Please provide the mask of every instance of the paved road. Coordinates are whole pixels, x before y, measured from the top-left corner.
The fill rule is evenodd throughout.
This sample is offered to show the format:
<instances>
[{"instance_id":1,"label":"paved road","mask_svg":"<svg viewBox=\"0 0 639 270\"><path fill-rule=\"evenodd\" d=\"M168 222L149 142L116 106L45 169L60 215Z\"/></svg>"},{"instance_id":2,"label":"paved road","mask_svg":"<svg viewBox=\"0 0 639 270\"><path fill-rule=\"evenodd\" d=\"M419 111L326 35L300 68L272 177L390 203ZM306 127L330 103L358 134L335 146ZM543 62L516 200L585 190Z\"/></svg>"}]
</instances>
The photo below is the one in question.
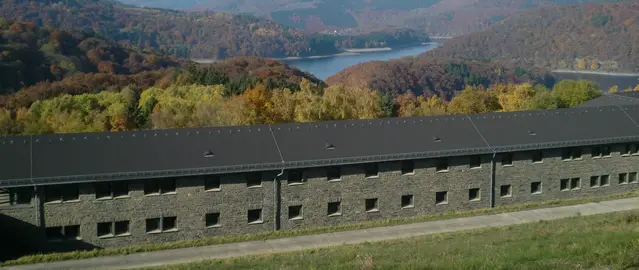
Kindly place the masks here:
<instances>
[{"instance_id":1,"label":"paved road","mask_svg":"<svg viewBox=\"0 0 639 270\"><path fill-rule=\"evenodd\" d=\"M90 259L18 266L10 269L120 269L135 268L184 263L212 259L280 252L327 247L345 244L352 244L385 240L489 227L493 227L527 223L542 220L551 220L580 215L591 215L639 209L639 197L619 200L543 209L531 210L493 215L470 217L368 229L294 237L261 241L255 241L209 246L123 255L92 258Z\"/></svg>"}]
</instances>

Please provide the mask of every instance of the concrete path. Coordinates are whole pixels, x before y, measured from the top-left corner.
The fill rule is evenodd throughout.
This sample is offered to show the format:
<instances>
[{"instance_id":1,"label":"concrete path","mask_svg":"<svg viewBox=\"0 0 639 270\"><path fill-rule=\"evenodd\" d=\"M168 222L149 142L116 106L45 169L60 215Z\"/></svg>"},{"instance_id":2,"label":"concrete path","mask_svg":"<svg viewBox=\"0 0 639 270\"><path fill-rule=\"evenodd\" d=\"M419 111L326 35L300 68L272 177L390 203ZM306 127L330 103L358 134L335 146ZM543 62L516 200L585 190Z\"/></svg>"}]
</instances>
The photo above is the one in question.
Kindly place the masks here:
<instances>
[{"instance_id":1,"label":"concrete path","mask_svg":"<svg viewBox=\"0 0 639 270\"><path fill-rule=\"evenodd\" d=\"M66 261L10 267L5 269L119 269L136 268L193 262L197 261L268 253L283 252L376 241L387 240L409 237L474 229L527 223L542 220L551 220L580 215L591 215L639 209L639 198L630 198L626 199L560 207L524 211L482 216L470 217L377 228L277 239L262 241L254 241L181 249L92 258L82 260Z\"/></svg>"}]
</instances>

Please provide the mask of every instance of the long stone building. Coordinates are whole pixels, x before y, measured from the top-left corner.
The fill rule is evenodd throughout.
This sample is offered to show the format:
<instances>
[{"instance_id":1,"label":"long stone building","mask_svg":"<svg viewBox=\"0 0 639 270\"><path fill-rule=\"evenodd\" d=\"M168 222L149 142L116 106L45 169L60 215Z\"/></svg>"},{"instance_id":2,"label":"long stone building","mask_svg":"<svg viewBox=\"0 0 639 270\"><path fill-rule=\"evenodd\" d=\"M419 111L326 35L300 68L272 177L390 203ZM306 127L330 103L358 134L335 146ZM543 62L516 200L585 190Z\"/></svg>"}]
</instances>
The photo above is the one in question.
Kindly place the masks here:
<instances>
[{"instance_id":1,"label":"long stone building","mask_svg":"<svg viewBox=\"0 0 639 270\"><path fill-rule=\"evenodd\" d=\"M42 252L194 239L213 236L254 233L343 224L413 216L457 210L467 210L548 200L624 193L639 188L639 94L621 93L602 97L575 108L553 110L417 117L230 127L0 137L0 237L14 252Z\"/></svg>"}]
</instances>

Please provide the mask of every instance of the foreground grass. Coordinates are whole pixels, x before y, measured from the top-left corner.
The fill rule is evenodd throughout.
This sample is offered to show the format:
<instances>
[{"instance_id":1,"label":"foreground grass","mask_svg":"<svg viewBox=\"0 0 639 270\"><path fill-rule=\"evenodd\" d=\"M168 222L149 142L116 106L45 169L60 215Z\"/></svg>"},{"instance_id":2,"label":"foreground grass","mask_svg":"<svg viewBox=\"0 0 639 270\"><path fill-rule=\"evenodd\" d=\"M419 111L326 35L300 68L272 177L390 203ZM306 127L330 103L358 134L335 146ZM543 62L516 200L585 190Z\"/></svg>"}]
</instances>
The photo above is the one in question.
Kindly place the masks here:
<instances>
[{"instance_id":1,"label":"foreground grass","mask_svg":"<svg viewBox=\"0 0 639 270\"><path fill-rule=\"evenodd\" d=\"M543 208L572 205L598 201L619 199L639 196L639 191L632 192L607 196L562 200L553 200L536 203L532 203L467 211L450 212L439 214L421 216L399 219L384 220L336 226L312 228L296 230L292 230L246 235L214 237L165 243L139 245L113 249L96 249L89 251L80 251L60 253L40 254L25 256L14 260L3 262L0 266L41 263L46 262L81 259L96 257L100 256L117 255L172 249L230 243L246 241L263 240L306 235L353 230L412 223L464 217L511 212L539 208Z\"/></svg>"},{"instance_id":2,"label":"foreground grass","mask_svg":"<svg viewBox=\"0 0 639 270\"><path fill-rule=\"evenodd\" d=\"M341 269L508 269L623 269L639 267L639 211L634 211L583 217L574 217L552 221L544 221L528 224L419 237L409 239L341 246L337 247L287 253L226 259L154 268L153 269Z\"/></svg>"}]
</instances>

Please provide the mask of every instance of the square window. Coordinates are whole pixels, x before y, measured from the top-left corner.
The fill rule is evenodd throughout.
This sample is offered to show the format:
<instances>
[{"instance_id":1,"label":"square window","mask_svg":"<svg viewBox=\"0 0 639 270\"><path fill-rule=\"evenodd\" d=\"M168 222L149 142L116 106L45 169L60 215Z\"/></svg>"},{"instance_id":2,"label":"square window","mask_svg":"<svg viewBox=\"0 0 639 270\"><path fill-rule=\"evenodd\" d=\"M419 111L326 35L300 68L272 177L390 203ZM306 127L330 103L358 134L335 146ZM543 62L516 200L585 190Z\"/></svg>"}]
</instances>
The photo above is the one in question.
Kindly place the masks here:
<instances>
[{"instance_id":1,"label":"square window","mask_svg":"<svg viewBox=\"0 0 639 270\"><path fill-rule=\"evenodd\" d=\"M511 197L512 195L512 190L511 185L501 185L500 190L500 196L503 197Z\"/></svg>"},{"instance_id":2,"label":"square window","mask_svg":"<svg viewBox=\"0 0 639 270\"><path fill-rule=\"evenodd\" d=\"M572 159L581 159L582 157L582 149L580 148L573 148L572 151Z\"/></svg>"},{"instance_id":3,"label":"square window","mask_svg":"<svg viewBox=\"0 0 639 270\"><path fill-rule=\"evenodd\" d=\"M163 194L167 193L176 192L176 180L173 178L169 178L165 179L161 179L159 184L160 186L160 192Z\"/></svg>"},{"instance_id":4,"label":"square window","mask_svg":"<svg viewBox=\"0 0 639 270\"><path fill-rule=\"evenodd\" d=\"M619 184L627 184L628 182L628 174L626 173L620 173L618 179Z\"/></svg>"},{"instance_id":5,"label":"square window","mask_svg":"<svg viewBox=\"0 0 639 270\"><path fill-rule=\"evenodd\" d=\"M404 208L410 208L414 207L414 199L413 195L402 195L401 198L401 207Z\"/></svg>"},{"instance_id":6,"label":"square window","mask_svg":"<svg viewBox=\"0 0 639 270\"><path fill-rule=\"evenodd\" d=\"M536 151L532 152L532 162L535 163L539 163L543 162L543 152L541 151Z\"/></svg>"},{"instance_id":7,"label":"square window","mask_svg":"<svg viewBox=\"0 0 639 270\"><path fill-rule=\"evenodd\" d=\"M177 229L177 217L163 217L162 220L162 231L178 230Z\"/></svg>"},{"instance_id":8,"label":"square window","mask_svg":"<svg viewBox=\"0 0 639 270\"><path fill-rule=\"evenodd\" d=\"M262 209L250 209L252 210L248 210L248 214L247 215L248 219L248 223L261 223L262 221Z\"/></svg>"},{"instance_id":9,"label":"square window","mask_svg":"<svg viewBox=\"0 0 639 270\"><path fill-rule=\"evenodd\" d=\"M46 238L49 240L56 240L63 239L64 237L63 231L63 227L47 227L45 230Z\"/></svg>"},{"instance_id":10,"label":"square window","mask_svg":"<svg viewBox=\"0 0 639 270\"><path fill-rule=\"evenodd\" d=\"M449 169L448 159L445 158L441 158L436 161L436 171L439 172L448 171Z\"/></svg>"},{"instance_id":11,"label":"square window","mask_svg":"<svg viewBox=\"0 0 639 270\"><path fill-rule=\"evenodd\" d=\"M571 160L572 158L572 152L570 148L565 148L563 149L562 150L562 160Z\"/></svg>"},{"instance_id":12,"label":"square window","mask_svg":"<svg viewBox=\"0 0 639 270\"><path fill-rule=\"evenodd\" d=\"M479 155L475 156L471 156L470 159L470 165L469 163L470 168L480 168L481 166L481 156L477 156Z\"/></svg>"},{"instance_id":13,"label":"square window","mask_svg":"<svg viewBox=\"0 0 639 270\"><path fill-rule=\"evenodd\" d=\"M592 147L591 150L591 157L593 158L597 158L602 156L600 147Z\"/></svg>"},{"instance_id":14,"label":"square window","mask_svg":"<svg viewBox=\"0 0 639 270\"><path fill-rule=\"evenodd\" d=\"M572 178L570 181L570 188L573 190L582 188L581 187L581 183L580 178Z\"/></svg>"},{"instance_id":15,"label":"square window","mask_svg":"<svg viewBox=\"0 0 639 270\"><path fill-rule=\"evenodd\" d=\"M145 181L144 186L144 194L147 195L159 194L160 192L160 187L158 181L154 179L149 180Z\"/></svg>"},{"instance_id":16,"label":"square window","mask_svg":"<svg viewBox=\"0 0 639 270\"><path fill-rule=\"evenodd\" d=\"M116 181L118 182L113 182L111 185L113 196L114 197L120 197L129 196L129 182L125 181Z\"/></svg>"},{"instance_id":17,"label":"square window","mask_svg":"<svg viewBox=\"0 0 639 270\"><path fill-rule=\"evenodd\" d=\"M408 160L406 161L402 161L401 173L404 175L409 175L414 174L414 162L412 161L408 161Z\"/></svg>"},{"instance_id":18,"label":"square window","mask_svg":"<svg viewBox=\"0 0 639 270\"><path fill-rule=\"evenodd\" d=\"M26 204L31 204L34 192L32 188L28 187L23 187L19 188L10 188L9 191L9 204L12 205L19 204L17 205Z\"/></svg>"},{"instance_id":19,"label":"square window","mask_svg":"<svg viewBox=\"0 0 639 270\"><path fill-rule=\"evenodd\" d=\"M103 222L97 224L97 236L100 237L108 237L113 236L112 232L113 226L112 228L113 224L112 222Z\"/></svg>"},{"instance_id":20,"label":"square window","mask_svg":"<svg viewBox=\"0 0 639 270\"><path fill-rule=\"evenodd\" d=\"M292 170L288 172L288 178L287 180L289 185L292 184L301 184L302 182L302 172L299 170Z\"/></svg>"},{"instance_id":21,"label":"square window","mask_svg":"<svg viewBox=\"0 0 639 270\"><path fill-rule=\"evenodd\" d=\"M146 219L146 231L147 233L160 232L161 230L161 219L159 218L153 218L149 219Z\"/></svg>"},{"instance_id":22,"label":"square window","mask_svg":"<svg viewBox=\"0 0 639 270\"><path fill-rule=\"evenodd\" d=\"M329 181L336 181L341 180L341 171L340 167L330 167L326 169L327 175L328 182Z\"/></svg>"},{"instance_id":23,"label":"square window","mask_svg":"<svg viewBox=\"0 0 639 270\"><path fill-rule=\"evenodd\" d=\"M513 159L513 154L511 153L504 153L506 154L502 154L501 159L502 166L508 166L512 165Z\"/></svg>"},{"instance_id":24,"label":"square window","mask_svg":"<svg viewBox=\"0 0 639 270\"><path fill-rule=\"evenodd\" d=\"M480 189L478 188L473 188L469 189L469 201L479 201L481 197L480 196Z\"/></svg>"},{"instance_id":25,"label":"square window","mask_svg":"<svg viewBox=\"0 0 639 270\"><path fill-rule=\"evenodd\" d=\"M447 204L447 191L439 191L441 192L436 192L436 196L435 201L436 205L443 204Z\"/></svg>"},{"instance_id":26,"label":"square window","mask_svg":"<svg viewBox=\"0 0 639 270\"><path fill-rule=\"evenodd\" d=\"M598 187L599 187L599 178L601 177L597 176L591 176L590 181L590 186L591 188Z\"/></svg>"},{"instance_id":27,"label":"square window","mask_svg":"<svg viewBox=\"0 0 639 270\"><path fill-rule=\"evenodd\" d=\"M638 172L632 172L630 173L629 174L629 183L636 183L638 182L637 173Z\"/></svg>"},{"instance_id":28,"label":"square window","mask_svg":"<svg viewBox=\"0 0 639 270\"><path fill-rule=\"evenodd\" d=\"M531 194L541 194L542 192L542 183L540 182L532 182L531 185Z\"/></svg>"},{"instance_id":29,"label":"square window","mask_svg":"<svg viewBox=\"0 0 639 270\"><path fill-rule=\"evenodd\" d=\"M205 215L205 221L206 227L216 227L220 226L220 213L209 213Z\"/></svg>"},{"instance_id":30,"label":"square window","mask_svg":"<svg viewBox=\"0 0 639 270\"><path fill-rule=\"evenodd\" d=\"M364 169L366 178L374 178L379 176L378 165L379 164L366 164Z\"/></svg>"},{"instance_id":31,"label":"square window","mask_svg":"<svg viewBox=\"0 0 639 270\"><path fill-rule=\"evenodd\" d=\"M71 240L78 239L80 236L80 225L67 225L69 226L64 226L64 237L69 240Z\"/></svg>"},{"instance_id":32,"label":"square window","mask_svg":"<svg viewBox=\"0 0 639 270\"><path fill-rule=\"evenodd\" d=\"M206 176L204 182L205 180L204 186L205 184L205 191L219 191L221 188L221 181L220 176L216 175L210 175Z\"/></svg>"},{"instance_id":33,"label":"square window","mask_svg":"<svg viewBox=\"0 0 639 270\"><path fill-rule=\"evenodd\" d=\"M115 224L114 228L115 227L114 231L116 236L119 236L126 235L130 234L130 221L116 221Z\"/></svg>"},{"instance_id":34,"label":"square window","mask_svg":"<svg viewBox=\"0 0 639 270\"><path fill-rule=\"evenodd\" d=\"M376 198L372 198L370 199L366 199L365 202L365 210L368 212L379 211L378 208L378 199Z\"/></svg>"},{"instance_id":35,"label":"square window","mask_svg":"<svg viewBox=\"0 0 639 270\"><path fill-rule=\"evenodd\" d=\"M329 216L336 215L341 215L341 202L329 202L328 205L327 209L327 213Z\"/></svg>"},{"instance_id":36,"label":"square window","mask_svg":"<svg viewBox=\"0 0 639 270\"><path fill-rule=\"evenodd\" d=\"M568 179L560 179L560 190L563 191L569 190L569 184L570 180Z\"/></svg>"},{"instance_id":37,"label":"square window","mask_svg":"<svg viewBox=\"0 0 639 270\"><path fill-rule=\"evenodd\" d=\"M288 215L289 219L301 219L303 218L302 213L302 205L297 205L295 206L289 206L288 211Z\"/></svg>"},{"instance_id":38,"label":"square window","mask_svg":"<svg viewBox=\"0 0 639 270\"><path fill-rule=\"evenodd\" d=\"M111 188L111 184L107 182L103 182L101 183L96 183L95 186L95 195L96 199L98 199L111 198L112 196Z\"/></svg>"},{"instance_id":39,"label":"square window","mask_svg":"<svg viewBox=\"0 0 639 270\"><path fill-rule=\"evenodd\" d=\"M609 175L602 175L600 179L600 182L601 186L609 186L610 184L610 179Z\"/></svg>"},{"instance_id":40,"label":"square window","mask_svg":"<svg viewBox=\"0 0 639 270\"><path fill-rule=\"evenodd\" d=\"M601 153L603 156L610 157L611 155L611 150L610 146L602 146L601 149Z\"/></svg>"},{"instance_id":41,"label":"square window","mask_svg":"<svg viewBox=\"0 0 639 270\"><path fill-rule=\"evenodd\" d=\"M262 184L261 173L257 172L259 173L248 173L245 175L247 184L247 187L260 187Z\"/></svg>"}]
</instances>

